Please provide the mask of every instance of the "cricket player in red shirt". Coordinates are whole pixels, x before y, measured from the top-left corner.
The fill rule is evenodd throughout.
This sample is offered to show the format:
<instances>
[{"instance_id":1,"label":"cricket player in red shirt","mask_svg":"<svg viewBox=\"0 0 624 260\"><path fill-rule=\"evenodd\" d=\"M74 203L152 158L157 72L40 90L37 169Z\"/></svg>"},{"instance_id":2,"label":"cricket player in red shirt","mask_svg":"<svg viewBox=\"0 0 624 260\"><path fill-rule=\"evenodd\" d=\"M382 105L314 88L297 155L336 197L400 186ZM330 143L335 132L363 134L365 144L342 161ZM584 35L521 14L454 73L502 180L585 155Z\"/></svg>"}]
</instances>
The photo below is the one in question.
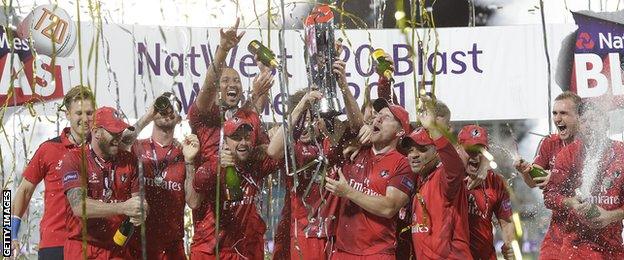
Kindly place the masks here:
<instances>
[{"instance_id":1,"label":"cricket player in red shirt","mask_svg":"<svg viewBox=\"0 0 624 260\"><path fill-rule=\"evenodd\" d=\"M174 139L175 126L182 120L179 112L182 108L181 102L170 92L166 92L162 95L175 102L165 110L157 111L152 105L144 117L146 123L153 122L153 128L151 138L139 140L133 146L132 151L143 164L145 183L145 194L147 202L150 206L146 223L146 251L147 259L186 259L184 248L184 209L187 201L190 205L197 202L199 194L192 188L192 181L195 174L194 159L199 150L199 141L195 135L188 135L181 144ZM134 238L132 246L134 256L141 258L141 246L140 241ZM141 128L134 131L140 132ZM144 124L137 124L144 127Z\"/></svg>"},{"instance_id":2,"label":"cricket player in red shirt","mask_svg":"<svg viewBox=\"0 0 624 260\"><path fill-rule=\"evenodd\" d=\"M328 259L332 249L331 244L334 233L336 208L339 200L320 186L322 176L316 171L316 166L311 169L302 172L297 175L298 185L293 193L294 178L290 176L284 176L287 190L287 197L282 213L282 217L275 236L276 244L273 259ZM353 129L364 129L363 118L356 101L348 87L345 71L345 61L338 60L333 63L333 71L337 76L337 84L342 93L347 116L347 122L341 122L334 120L334 131L330 132L324 127L324 121L313 116L309 110L312 104L323 98L321 92L313 91L307 93L303 90L294 95L293 105L298 98L297 106L292 110L291 117L295 139L294 150L297 163L297 170L323 155L326 167L339 164L343 157L338 151L346 144L346 140L354 138ZM267 154L276 160L284 157L284 128L280 127L267 148ZM341 45L338 41L336 47L340 56ZM333 147L331 139L337 140ZM327 172L332 175L332 170Z\"/></svg>"},{"instance_id":3,"label":"cricket player in red shirt","mask_svg":"<svg viewBox=\"0 0 624 260\"><path fill-rule=\"evenodd\" d=\"M624 170L624 144L608 138L609 123L606 112L597 105L584 101L579 110L580 124L577 140L563 148L557 156L551 179L544 189L545 205L550 209L559 211L565 214L567 218L562 227L566 233L559 254L559 259L624 259L624 249L622 237L622 219L624 219L624 178L622 174ZM585 181L591 182L588 194L583 194L582 186L588 185ZM593 165L584 165L588 162L592 163L593 159L597 159L594 163L596 167L596 172L592 172Z\"/></svg>"},{"instance_id":4,"label":"cricket player in red shirt","mask_svg":"<svg viewBox=\"0 0 624 260\"><path fill-rule=\"evenodd\" d=\"M464 181L466 174L464 164L453 145L443 136L442 131L435 122L435 114L433 101L428 98L423 98L426 110L417 116L423 127L406 136L401 143L401 149L407 156L411 170L418 175L416 193L413 197L412 208L412 238L416 259L472 259L469 246L468 211L466 188Z\"/></svg>"},{"instance_id":5,"label":"cricket player in red shirt","mask_svg":"<svg viewBox=\"0 0 624 260\"><path fill-rule=\"evenodd\" d=\"M141 203L147 211L147 204L141 202L138 196L138 176L135 156L119 148L123 131L130 126L121 119L119 112L109 107L102 107L95 111L94 118L94 123L89 144L76 148L65 154L61 164L60 172L63 176L62 181L67 199L66 210L66 225L68 232L68 237L64 245L64 258L69 259L122 259L130 257L127 248L117 246L113 241L113 236L123 221L129 217L131 222L135 225L141 225ZM83 241L86 241L86 248L83 248Z\"/></svg>"},{"instance_id":6,"label":"cricket player in red shirt","mask_svg":"<svg viewBox=\"0 0 624 260\"><path fill-rule=\"evenodd\" d=\"M535 158L532 164L523 160L515 161L515 168L521 173L526 184L530 187L538 187L542 189L549 183L550 176L532 178L529 174L531 167L538 167L545 170L549 173L553 169L556 155L560 152L563 147L573 142L578 131L579 124L578 107L581 102L581 98L576 94L572 92L566 91L556 97L553 108L553 121L559 133L550 135L542 140L540 144ZM539 258L544 260L553 259L560 259L561 247L565 233L562 227L567 216L566 212L558 212L552 209L552 214L550 224L541 246Z\"/></svg>"},{"instance_id":7,"label":"cricket player in red shirt","mask_svg":"<svg viewBox=\"0 0 624 260\"><path fill-rule=\"evenodd\" d=\"M327 167L332 156L328 154L327 146L329 142L321 133L318 126L324 122L313 117L309 112L311 105L322 97L320 92L312 91L307 93L300 91L293 95L290 101L298 105L291 111L291 120L298 123L292 126L295 143L294 150L298 172L304 167L311 167L296 174L298 186L293 190L295 182L293 176L282 175L286 186L285 202L275 237L275 248L272 259L327 259L332 250L330 240L334 233L332 228L337 200L320 186L320 181L322 168L316 167ZM284 129L281 125L272 138L267 149L267 154L276 160L284 157ZM324 157L318 161L322 154Z\"/></svg>"},{"instance_id":8,"label":"cricket player in red shirt","mask_svg":"<svg viewBox=\"0 0 624 260\"><path fill-rule=\"evenodd\" d=\"M375 110L375 118L372 126L373 130L371 137L372 146L362 147L354 159L340 167L338 171L339 179L326 178L326 189L341 198L336 233L336 251L332 254L331 259L395 259L396 241L396 229L398 212L408 201L414 187L414 175L410 173L409 167L404 156L395 149L400 138L410 130L409 115L405 109L398 105L390 104L385 99L381 98L372 103Z\"/></svg>"},{"instance_id":9,"label":"cricket player in red shirt","mask_svg":"<svg viewBox=\"0 0 624 260\"><path fill-rule=\"evenodd\" d=\"M239 74L235 69L226 66L225 60L229 51L239 43L245 32L237 34L239 18L232 28L220 32L220 44L217 49L213 61L208 68L204 82L195 100L189 109L187 116L193 133L198 136L201 148L199 162L203 162L217 154L219 149L220 131L223 115L225 120L229 119L236 111L243 97L243 91ZM268 91L273 84L273 80L270 69L258 62L258 66L261 71L253 81L252 100L243 106L261 111L268 97ZM261 122L259 118L252 118L256 134L260 136L260 143L264 144L268 143L268 139L261 129Z\"/></svg>"},{"instance_id":10,"label":"cricket player in red shirt","mask_svg":"<svg viewBox=\"0 0 624 260\"><path fill-rule=\"evenodd\" d=\"M16 244L19 229L19 225L37 185L43 180L45 186L44 199L44 210L39 229L40 233L39 258L48 259L63 259L63 247L67 234L65 227L65 197L63 193L62 178L62 173L59 172L62 158L69 150L82 145L92 124L94 109L94 96L90 89L84 86L76 86L68 91L63 100L63 105L65 109L65 115L71 126L63 129L60 135L41 144L37 151L22 174L23 178L15 194L15 198L12 204L12 238ZM14 246L16 257L19 252L18 246Z\"/></svg>"},{"instance_id":11,"label":"cricket player in red shirt","mask_svg":"<svg viewBox=\"0 0 624 260\"><path fill-rule=\"evenodd\" d=\"M469 178L475 178L480 170L487 170L487 176L484 182L473 189L467 190L468 202L468 210L470 237L470 247L472 255L474 259L496 259L496 252L493 246L494 242L492 230L492 216L495 214L500 224L504 244L502 248L503 255L505 259L514 259L513 251L511 247L511 243L515 238L515 229L511 218L512 214L512 209L507 186L502 176L492 171L489 166L489 161L482 153L488 149L488 134L486 129L482 127L474 125L466 125L459 131L458 138L459 142L465 150L468 156L466 168L466 172Z\"/></svg>"},{"instance_id":12,"label":"cricket player in red shirt","mask_svg":"<svg viewBox=\"0 0 624 260\"><path fill-rule=\"evenodd\" d=\"M220 164L215 156L201 165L195 175L193 186L201 195L201 203L194 215L195 232L191 252L191 259L217 259L215 246L218 241L220 259L264 259L264 235L266 227L264 222L258 213L255 204L261 195L260 186L264 177L278 169L281 163L268 157L264 151L256 146L256 137L253 130L254 126L249 117L258 116L252 111L238 110L236 114L224 123L223 129L225 137L225 144L220 156ZM227 167L234 167L241 181L240 185L243 194L240 199L226 198L227 190L225 174ZM217 200L215 190L218 185L222 186L218 201L219 209L215 210ZM215 216L219 217L219 233L216 235L216 221ZM218 171L220 172L220 183L216 183ZM216 167L221 167L220 171Z\"/></svg>"}]
</instances>

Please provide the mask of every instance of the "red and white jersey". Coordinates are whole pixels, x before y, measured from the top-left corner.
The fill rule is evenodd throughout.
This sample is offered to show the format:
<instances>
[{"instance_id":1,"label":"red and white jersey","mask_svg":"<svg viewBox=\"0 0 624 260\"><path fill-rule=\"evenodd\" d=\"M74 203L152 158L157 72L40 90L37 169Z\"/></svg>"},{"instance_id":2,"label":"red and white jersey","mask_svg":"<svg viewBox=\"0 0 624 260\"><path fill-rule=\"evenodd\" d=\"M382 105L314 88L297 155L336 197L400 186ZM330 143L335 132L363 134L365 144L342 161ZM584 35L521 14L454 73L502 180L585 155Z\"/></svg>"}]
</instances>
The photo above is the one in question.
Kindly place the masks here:
<instances>
[{"instance_id":1,"label":"red and white jersey","mask_svg":"<svg viewBox=\"0 0 624 260\"><path fill-rule=\"evenodd\" d=\"M60 172L63 176L63 185L65 193L74 188L82 187L82 183L86 183L86 195L89 199L98 200L105 203L117 203L125 201L131 198L132 193L137 193L139 189L138 175L136 169L136 156L126 151L119 151L118 155L111 161L105 161L97 156L90 147L86 145L69 151L63 158ZM91 218L86 220L87 234L86 239L89 244L104 248L111 249L116 246L113 242L113 235L121 224L127 218L124 214L100 218ZM74 215L68 201L66 201L66 224L68 232L68 239L82 241L82 218ZM83 161L86 165L86 171L80 171Z\"/></svg>"},{"instance_id":2,"label":"red and white jersey","mask_svg":"<svg viewBox=\"0 0 624 260\"><path fill-rule=\"evenodd\" d=\"M237 167L237 171L242 180L241 186L244 194L242 199L238 201L225 201L225 169L221 168L220 189L220 231L218 235L219 247L225 250L226 248L233 249L247 257L260 254L263 252L250 252L245 248L237 247L241 240L248 239L263 241L266 225L259 214L255 204L261 196L260 187L263 178L280 167L281 163L266 157L254 163L249 163L243 167ZM214 249L217 239L215 224L215 207L217 180L217 161L216 157L208 160L197 169L193 183L195 190L205 195L204 201L200 207L193 211L193 217L195 232L191 249L211 254L214 254Z\"/></svg>"},{"instance_id":3,"label":"red and white jersey","mask_svg":"<svg viewBox=\"0 0 624 260\"><path fill-rule=\"evenodd\" d=\"M183 239L184 233L184 222L185 192L184 185L186 176L184 158L181 145L174 141L171 145L164 146L150 139L137 140L132 150L142 162L144 171L145 187L145 192L146 200L149 206L149 210L146 221L146 236L147 242L150 248L163 248L175 241Z\"/></svg>"},{"instance_id":4,"label":"red and white jersey","mask_svg":"<svg viewBox=\"0 0 624 260\"><path fill-rule=\"evenodd\" d=\"M464 165L455 148L450 144L446 138L442 137L434 141L441 162L436 169L425 178L418 176L417 182L418 192L413 196L412 209L412 238L414 251L417 259L472 259L469 246L468 205L465 184L463 180L466 175Z\"/></svg>"},{"instance_id":5,"label":"red and white jersey","mask_svg":"<svg viewBox=\"0 0 624 260\"><path fill-rule=\"evenodd\" d=\"M565 212L568 217L564 227L568 235L563 238L564 250L560 253L576 257L588 256L593 257L601 257L607 259L619 259L624 257L624 250L622 238L622 224L619 220L603 228L597 229L589 227L587 218L578 214L564 205L564 199L577 196L576 191L582 184L582 174L586 152L581 140L576 141L562 149L556 158L551 178L544 190L546 207L550 209ZM591 195L586 198L591 203L608 211L620 209L624 206L624 166L624 143L609 140L609 144L600 161L602 165L599 169L592 185Z\"/></svg>"},{"instance_id":6,"label":"red and white jersey","mask_svg":"<svg viewBox=\"0 0 624 260\"><path fill-rule=\"evenodd\" d=\"M357 255L364 255L383 254L394 255L396 247L396 237L397 215L390 219L378 216L368 212L350 200L342 198L340 203L336 233L336 248L347 253ZM411 171L406 158L402 154L395 150L376 155L371 147L363 147L353 161L342 166L342 170L348 183L358 191L371 196L385 196L387 188L391 186L408 195L412 194L414 187L414 175Z\"/></svg>"},{"instance_id":7,"label":"red and white jersey","mask_svg":"<svg viewBox=\"0 0 624 260\"><path fill-rule=\"evenodd\" d=\"M58 247L63 245L67 236L65 211L66 203L63 189L61 167L61 161L64 155L70 150L76 147L68 138L68 134L70 134L70 128L64 128L60 136L56 137L41 144L27 166L22 175L24 179L36 185L43 181L45 186L44 197L44 209L39 228L40 236L40 241L39 248Z\"/></svg>"},{"instance_id":8,"label":"red and white jersey","mask_svg":"<svg viewBox=\"0 0 624 260\"><path fill-rule=\"evenodd\" d=\"M496 259L496 252L494 246L492 219L494 213L498 219L502 219L509 220L512 215L512 209L508 189L502 176L489 169L485 181L480 185L471 190L467 190L468 202L469 230L470 230L470 247L472 255L475 259Z\"/></svg>"}]
</instances>

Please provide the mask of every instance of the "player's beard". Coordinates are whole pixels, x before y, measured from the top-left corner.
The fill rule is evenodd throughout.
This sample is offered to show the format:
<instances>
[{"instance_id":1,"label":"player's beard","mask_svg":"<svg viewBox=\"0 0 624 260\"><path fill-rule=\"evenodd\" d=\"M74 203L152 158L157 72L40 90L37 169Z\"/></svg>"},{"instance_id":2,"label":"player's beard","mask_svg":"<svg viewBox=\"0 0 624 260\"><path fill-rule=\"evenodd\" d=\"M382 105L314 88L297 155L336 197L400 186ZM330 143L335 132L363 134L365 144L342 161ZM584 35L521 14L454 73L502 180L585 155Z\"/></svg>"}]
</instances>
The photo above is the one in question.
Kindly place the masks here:
<instances>
[{"instance_id":1,"label":"player's beard","mask_svg":"<svg viewBox=\"0 0 624 260\"><path fill-rule=\"evenodd\" d=\"M117 154L119 150L119 143L115 144L112 143L112 140L105 140L105 138L100 138L97 144L100 150L106 158L107 160L112 158L117 155Z\"/></svg>"}]
</instances>

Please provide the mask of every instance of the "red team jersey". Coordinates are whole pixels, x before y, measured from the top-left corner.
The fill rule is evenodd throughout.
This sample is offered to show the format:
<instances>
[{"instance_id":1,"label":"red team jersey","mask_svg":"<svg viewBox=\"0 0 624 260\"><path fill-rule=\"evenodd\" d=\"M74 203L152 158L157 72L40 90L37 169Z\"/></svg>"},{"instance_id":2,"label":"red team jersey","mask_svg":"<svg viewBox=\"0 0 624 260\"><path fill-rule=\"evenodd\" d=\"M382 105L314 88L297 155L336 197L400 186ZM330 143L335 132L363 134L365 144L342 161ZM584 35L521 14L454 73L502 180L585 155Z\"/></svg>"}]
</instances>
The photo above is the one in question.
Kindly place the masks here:
<instances>
[{"instance_id":1,"label":"red team jersey","mask_svg":"<svg viewBox=\"0 0 624 260\"><path fill-rule=\"evenodd\" d=\"M186 176L184 158L181 145L175 141L167 146L162 146L151 139L145 139L136 141L133 147L133 152L138 155L143 164L145 183L146 200L149 206L149 210L146 221L146 236L148 247L147 259L159 259L161 254L164 250L168 256L184 256L183 244L184 230L185 191L184 186ZM158 183L157 172L162 178L162 182Z\"/></svg>"},{"instance_id":2,"label":"red team jersey","mask_svg":"<svg viewBox=\"0 0 624 260\"><path fill-rule=\"evenodd\" d=\"M450 144L446 138L442 137L434 141L437 150L441 161L440 165L424 179L419 176L417 193L414 197L412 205L413 212L412 217L412 238L416 259L472 259L469 245L468 206L465 185L463 180L465 176L465 168L455 148Z\"/></svg>"},{"instance_id":3,"label":"red team jersey","mask_svg":"<svg viewBox=\"0 0 624 260\"><path fill-rule=\"evenodd\" d=\"M583 163L586 152L581 141L578 140L562 149L556 158L555 165L551 178L545 189L545 203L548 208L567 213L567 219L564 228L567 235L563 239L563 246L560 250L559 258L606 259L624 259L624 250L622 238L622 221L617 221L601 229L594 229L587 226L588 220L583 216L579 216L565 206L563 202L565 198L577 196L576 189L581 186L582 179ZM591 195L588 199L590 203L594 204L608 211L620 209L624 206L624 164L624 143L611 141L601 159L602 165L599 169L592 185Z\"/></svg>"},{"instance_id":4,"label":"red team jersey","mask_svg":"<svg viewBox=\"0 0 624 260\"><path fill-rule=\"evenodd\" d=\"M187 116L193 134L197 134L200 144L200 155L196 161L203 162L217 154L219 146L221 127L221 114L220 107L215 105L206 113L201 113L197 107L196 101L194 102L189 109ZM262 131L262 127L260 119L257 113L247 110L240 109L233 115L244 117L252 123L254 129L252 138L256 141L256 145L263 144L269 143L268 136Z\"/></svg>"},{"instance_id":5,"label":"red team jersey","mask_svg":"<svg viewBox=\"0 0 624 260\"><path fill-rule=\"evenodd\" d=\"M385 255L393 257L395 253L396 243L396 229L397 215L390 219L378 216L368 212L353 202L343 198L340 202L336 235L336 248L351 255L365 256L370 255ZM396 150L389 151L383 154L375 154L371 147L363 147L353 161L342 166L342 170L348 183L357 190L371 196L385 196L387 187L392 186L409 196L414 188L414 175L411 171L406 158ZM332 259L340 259L340 256L336 257Z\"/></svg>"},{"instance_id":6,"label":"red team jersey","mask_svg":"<svg viewBox=\"0 0 624 260\"><path fill-rule=\"evenodd\" d=\"M83 182L87 184L86 195L89 199L97 200L107 203L117 203L125 201L131 198L131 194L138 192L139 188L136 170L136 157L127 151L120 151L113 161L106 162L96 156L88 145L70 151L64 156L60 171L63 175L63 185L65 192L73 188L79 188ZM105 254L111 254L111 256L122 257L127 253L125 248L116 246L113 241L113 236L120 225L127 217L122 214L108 217L86 219L87 232L86 240L91 248L87 250L92 255L87 257L101 257ZM82 258L81 250L82 238L82 218L75 216L68 202L66 202L66 224L68 232L68 239L65 243L65 259L77 259ZM86 165L86 172L81 171L81 164L84 158Z\"/></svg>"},{"instance_id":7,"label":"red team jersey","mask_svg":"<svg viewBox=\"0 0 624 260\"><path fill-rule=\"evenodd\" d=\"M243 256L249 259L263 259L265 225L255 205L261 196L260 187L263 178L279 168L280 162L266 157L255 163L249 163L246 168L237 167L237 171L242 180L241 186L244 194L241 201L225 201L225 169L221 168L220 224L220 228L218 236L221 254ZM191 250L214 256L214 248L216 243L215 214L215 195L217 162L216 158L210 159L200 166L196 173L193 184L196 191L204 194L205 198L200 208L194 211L194 219L195 233ZM198 254L196 259L202 258Z\"/></svg>"},{"instance_id":8,"label":"red team jersey","mask_svg":"<svg viewBox=\"0 0 624 260\"><path fill-rule=\"evenodd\" d=\"M551 221L548 229L541 246L539 258L543 260L552 259L559 259L563 240L565 234L562 228L566 218L566 213L553 210L552 211ZM556 156L561 150L565 146L565 142L560 138L558 134L552 134L542 140L539 146L538 151L533 163L538 165L546 170L553 170Z\"/></svg>"},{"instance_id":9,"label":"red team jersey","mask_svg":"<svg viewBox=\"0 0 624 260\"><path fill-rule=\"evenodd\" d=\"M338 199L322 187L320 187L321 175L313 176L316 169L316 165L309 170L303 172L298 175L298 186L295 193L291 192L294 185L294 178L283 174L286 185L285 205L282 210L281 217L275 237L275 248L273 259L300 259L300 255L308 259L327 259L328 253L332 251L327 239L334 235L336 209L338 205ZM317 158L320 154L320 149L313 143L306 144L299 141L294 145L298 169ZM328 149L324 149L324 155L329 159L333 157ZM325 147L329 147L329 139L319 142ZM302 200L305 191L309 186L310 188L307 196ZM329 177L333 171L327 171ZM312 213L310 220L307 216Z\"/></svg>"},{"instance_id":10,"label":"red team jersey","mask_svg":"<svg viewBox=\"0 0 624 260\"><path fill-rule=\"evenodd\" d=\"M490 170L487 175L485 181L480 185L471 190L467 190L468 202L468 209L470 236L470 247L472 255L474 259L496 259L496 252L493 246L494 242L493 237L492 217L494 213L498 219L510 219L512 212L512 208L504 178Z\"/></svg>"},{"instance_id":11,"label":"red team jersey","mask_svg":"<svg viewBox=\"0 0 624 260\"><path fill-rule=\"evenodd\" d=\"M193 134L197 135L200 145L200 150L199 155L196 161L203 162L217 154L219 147L221 124L219 106L213 106L211 110L206 114L202 114L197 107L196 102L194 102L189 109L187 116Z\"/></svg>"},{"instance_id":12,"label":"red team jersey","mask_svg":"<svg viewBox=\"0 0 624 260\"><path fill-rule=\"evenodd\" d=\"M22 177L36 186L43 180L45 188L44 197L44 212L39 226L40 236L40 241L39 248L58 247L62 247L67 236L65 211L66 203L63 191L63 185L61 181L63 176L60 171L62 158L69 150L77 147L67 138L71 128L65 128L59 136L45 142L40 145L24 171Z\"/></svg>"}]
</instances>

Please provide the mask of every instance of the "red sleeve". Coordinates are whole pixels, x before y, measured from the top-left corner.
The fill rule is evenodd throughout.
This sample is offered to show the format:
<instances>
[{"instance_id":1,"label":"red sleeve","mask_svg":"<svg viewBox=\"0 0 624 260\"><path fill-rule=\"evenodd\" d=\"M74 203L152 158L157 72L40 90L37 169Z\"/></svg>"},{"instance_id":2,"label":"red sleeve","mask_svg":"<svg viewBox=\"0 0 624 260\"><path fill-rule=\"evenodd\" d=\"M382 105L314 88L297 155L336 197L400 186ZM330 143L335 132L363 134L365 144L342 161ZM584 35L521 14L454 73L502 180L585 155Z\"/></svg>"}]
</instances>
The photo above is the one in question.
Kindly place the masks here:
<instances>
[{"instance_id":1,"label":"red sleeve","mask_svg":"<svg viewBox=\"0 0 624 260\"><path fill-rule=\"evenodd\" d=\"M544 169L546 170L550 170L550 166L549 162L551 158L555 156L552 152L552 147L550 139L550 136L549 136L542 139L538 147L538 151L536 156L534 159L533 163L538 165Z\"/></svg>"},{"instance_id":2,"label":"red sleeve","mask_svg":"<svg viewBox=\"0 0 624 260\"><path fill-rule=\"evenodd\" d=\"M400 190L404 193L409 196L413 193L415 185L415 174L413 174L405 157L401 157L401 160L397 164L397 166L394 171L394 175L390 178L388 186L394 187Z\"/></svg>"},{"instance_id":3,"label":"red sleeve","mask_svg":"<svg viewBox=\"0 0 624 260\"><path fill-rule=\"evenodd\" d=\"M547 208L552 210L563 211L567 210L563 202L565 198L574 197L574 192L571 187L573 170L572 165L574 157L574 153L570 151L573 146L569 146L565 148L556 156L554 169L551 172L551 176L549 182L544 188L543 192L544 196L544 203Z\"/></svg>"},{"instance_id":4,"label":"red sleeve","mask_svg":"<svg viewBox=\"0 0 624 260\"><path fill-rule=\"evenodd\" d=\"M187 119L189 120L189 124L194 132L203 127L211 127L220 126L221 122L220 115L219 106L213 105L210 109L207 114L202 114L197 106L195 101L191 106L187 115Z\"/></svg>"},{"instance_id":5,"label":"red sleeve","mask_svg":"<svg viewBox=\"0 0 624 260\"><path fill-rule=\"evenodd\" d=\"M216 179L217 163L218 157L214 156L205 161L196 171L193 181L193 188L198 192L203 194L207 194L212 191L213 191L216 185Z\"/></svg>"},{"instance_id":6,"label":"red sleeve","mask_svg":"<svg viewBox=\"0 0 624 260\"><path fill-rule=\"evenodd\" d=\"M260 118L260 115L252 111L252 115L250 119L254 125L254 126L257 138L256 146L267 144L269 144L270 140L268 136L268 135L264 129L264 127Z\"/></svg>"},{"instance_id":7,"label":"red sleeve","mask_svg":"<svg viewBox=\"0 0 624 260\"><path fill-rule=\"evenodd\" d=\"M276 172L280 167L284 165L283 160L275 160L265 155L260 165L259 171L260 175L259 177L262 179L272 173Z\"/></svg>"},{"instance_id":8,"label":"red sleeve","mask_svg":"<svg viewBox=\"0 0 624 260\"><path fill-rule=\"evenodd\" d=\"M62 179L63 188L64 192L74 188L81 187L82 179L85 172L80 170L80 165L82 161L79 156L80 152L69 152L64 155L62 160L61 167L59 174L64 177Z\"/></svg>"},{"instance_id":9,"label":"red sleeve","mask_svg":"<svg viewBox=\"0 0 624 260\"><path fill-rule=\"evenodd\" d=\"M465 177L465 168L463 163L456 150L445 137L441 137L433 141L437 150L441 161L444 168L442 172L443 175L441 179L443 183L441 183L445 196L448 201L453 201L463 182L463 178Z\"/></svg>"},{"instance_id":10,"label":"red sleeve","mask_svg":"<svg viewBox=\"0 0 624 260\"><path fill-rule=\"evenodd\" d=\"M509 219L512 215L512 207L509 194L506 183L502 177L492 171L489 171L493 179L493 187L495 188L497 196L497 202L494 206L494 213L498 219Z\"/></svg>"},{"instance_id":11,"label":"red sleeve","mask_svg":"<svg viewBox=\"0 0 624 260\"><path fill-rule=\"evenodd\" d=\"M41 144L31 159L26 168L22 174L24 178L33 184L36 185L42 181L45 175L48 170L48 168L44 161L46 146L46 141L45 143Z\"/></svg>"}]
</instances>

